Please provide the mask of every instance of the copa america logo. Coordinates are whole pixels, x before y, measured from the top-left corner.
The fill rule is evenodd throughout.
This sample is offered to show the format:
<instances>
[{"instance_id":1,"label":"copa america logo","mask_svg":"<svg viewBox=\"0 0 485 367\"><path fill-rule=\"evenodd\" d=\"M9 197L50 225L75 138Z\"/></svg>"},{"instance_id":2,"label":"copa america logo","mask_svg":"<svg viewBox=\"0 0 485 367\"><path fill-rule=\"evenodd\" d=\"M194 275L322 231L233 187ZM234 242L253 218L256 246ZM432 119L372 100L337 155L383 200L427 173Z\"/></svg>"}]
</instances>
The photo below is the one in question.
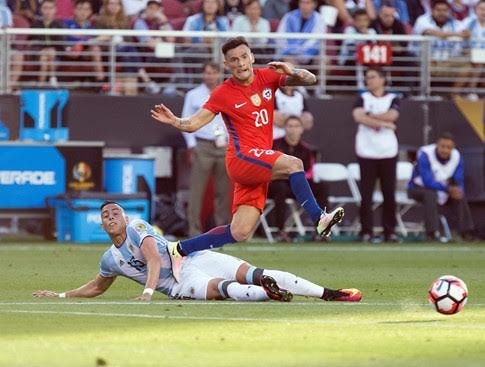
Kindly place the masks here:
<instances>
[{"instance_id":1,"label":"copa america logo","mask_svg":"<svg viewBox=\"0 0 485 367\"><path fill-rule=\"evenodd\" d=\"M84 182L90 179L92 175L92 170L90 166L90 165L85 162L81 161L82 162L79 162L73 166L73 178L80 182Z\"/></svg>"}]
</instances>

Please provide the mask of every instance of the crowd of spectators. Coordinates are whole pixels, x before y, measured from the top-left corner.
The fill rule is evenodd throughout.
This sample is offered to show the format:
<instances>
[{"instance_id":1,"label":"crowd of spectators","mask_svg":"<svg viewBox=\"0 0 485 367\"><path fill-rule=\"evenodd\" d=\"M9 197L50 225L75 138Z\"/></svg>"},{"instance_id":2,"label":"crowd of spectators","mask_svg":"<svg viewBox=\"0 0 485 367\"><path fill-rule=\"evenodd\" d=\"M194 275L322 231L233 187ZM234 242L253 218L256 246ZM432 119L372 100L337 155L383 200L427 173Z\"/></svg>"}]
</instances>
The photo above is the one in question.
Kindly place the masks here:
<instances>
[{"instance_id":1,"label":"crowd of spectators","mask_svg":"<svg viewBox=\"0 0 485 367\"><path fill-rule=\"evenodd\" d=\"M473 38L482 37L482 20L476 20L483 2L476 0L217 0L0 0L0 27L72 28L165 30L266 32L372 34L414 34L435 36L431 57L434 63L445 62L453 70L457 67L464 72L458 75L456 86L462 85L464 80L478 74L478 68L470 68L470 64L457 59L466 54L468 49L474 45ZM101 84L104 80L106 72L101 65L101 42L111 39L107 36L85 39L70 36L62 41L73 41L72 45L65 46L60 44L61 37L32 36L31 40L42 41L34 44L38 51L40 66L38 81L57 86L55 59L68 52L67 58L72 60L79 58L91 61L93 70L92 77ZM172 42L173 38L164 40L150 37L140 37L136 39L118 43L117 51L121 53L120 59L127 64L130 72L142 81L147 93L159 93L160 89L144 68L133 66L143 59L134 47L127 44L131 41L143 44L144 49L153 51L159 41ZM291 57L297 64L310 64L320 50L318 41L301 39L277 39L270 50L275 50L267 59ZM358 42L350 40L344 42L335 58L337 66L355 63L355 52ZM396 55L419 55L421 51L417 46L404 47L397 47ZM325 22L326 17L319 14L332 6L338 15L333 23ZM186 42L189 48L201 43L206 43L210 53L210 40L194 37ZM255 38L255 45L263 54L269 40L264 38ZM20 49L11 54L20 63L22 58ZM460 37L471 42L456 42L453 38ZM11 79L14 84L18 78L18 71ZM442 63L436 70L437 75L444 68Z\"/></svg>"}]
</instances>

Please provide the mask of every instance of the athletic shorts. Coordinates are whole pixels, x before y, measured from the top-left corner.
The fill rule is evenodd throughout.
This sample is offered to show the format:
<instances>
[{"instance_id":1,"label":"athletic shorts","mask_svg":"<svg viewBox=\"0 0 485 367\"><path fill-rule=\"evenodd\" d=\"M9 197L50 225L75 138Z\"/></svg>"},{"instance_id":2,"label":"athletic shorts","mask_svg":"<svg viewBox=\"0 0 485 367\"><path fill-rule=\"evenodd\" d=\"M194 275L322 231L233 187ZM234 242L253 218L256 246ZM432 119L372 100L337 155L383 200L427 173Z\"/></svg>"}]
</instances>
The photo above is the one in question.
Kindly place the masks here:
<instances>
[{"instance_id":1,"label":"athletic shorts","mask_svg":"<svg viewBox=\"0 0 485 367\"><path fill-rule=\"evenodd\" d=\"M227 170L229 177L234 181L234 195L232 209L233 214L240 205L249 205L257 208L262 212L265 206L269 183L271 180L272 169L276 161L283 153L279 151L256 148L241 148L240 152L227 160Z\"/></svg>"},{"instance_id":2,"label":"athletic shorts","mask_svg":"<svg viewBox=\"0 0 485 367\"><path fill-rule=\"evenodd\" d=\"M192 253L183 259L180 280L172 289L170 297L174 299L195 299L202 300L206 299L208 283L211 279L220 278L227 280L236 280L236 273L239 268L245 261L232 256L216 252L206 250Z\"/></svg>"}]
</instances>

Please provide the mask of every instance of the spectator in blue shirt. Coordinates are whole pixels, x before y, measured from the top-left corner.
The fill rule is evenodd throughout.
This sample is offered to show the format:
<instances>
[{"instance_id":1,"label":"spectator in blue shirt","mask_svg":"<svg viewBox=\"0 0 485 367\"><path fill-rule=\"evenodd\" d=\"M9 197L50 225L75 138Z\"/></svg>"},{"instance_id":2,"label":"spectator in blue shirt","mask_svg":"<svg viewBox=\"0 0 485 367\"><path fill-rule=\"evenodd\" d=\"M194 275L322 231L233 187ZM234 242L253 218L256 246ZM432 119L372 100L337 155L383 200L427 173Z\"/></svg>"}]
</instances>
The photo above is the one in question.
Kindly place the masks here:
<instances>
[{"instance_id":1,"label":"spectator in blue shirt","mask_svg":"<svg viewBox=\"0 0 485 367\"><path fill-rule=\"evenodd\" d=\"M92 66L95 74L95 80L98 82L104 82L105 77L102 62L102 55L100 46L92 43L93 36L83 35L70 35L65 38L69 43L66 49L66 58L71 61L92 62ZM75 3L73 18L64 20L65 29L95 29L90 19L93 13L92 4L90 0L77 0Z\"/></svg>"},{"instance_id":2,"label":"spectator in blue shirt","mask_svg":"<svg viewBox=\"0 0 485 367\"><path fill-rule=\"evenodd\" d=\"M227 17L223 16L223 8L222 3L218 0L202 0L201 8L200 12L190 16L187 18L183 28L184 31L214 31L225 32L230 30L229 22ZM209 43L213 41L207 38L203 39L199 37L192 37L192 43L200 43L202 42Z\"/></svg>"},{"instance_id":3,"label":"spectator in blue shirt","mask_svg":"<svg viewBox=\"0 0 485 367\"><path fill-rule=\"evenodd\" d=\"M326 27L320 14L315 10L317 5L317 0L299 0L298 9L291 11L284 16L279 25L277 31L280 33L309 33L322 34L326 32ZM277 39L277 58L292 57L297 63L306 64L311 63L314 57L319 54L320 48L320 41L317 39Z\"/></svg>"},{"instance_id":4,"label":"spectator in blue shirt","mask_svg":"<svg viewBox=\"0 0 485 367\"><path fill-rule=\"evenodd\" d=\"M406 1L402 0L373 0L375 10L378 14L382 6L386 6L395 8L397 14L397 18L403 23L409 24L410 22L410 18L408 10L406 3Z\"/></svg>"}]
</instances>

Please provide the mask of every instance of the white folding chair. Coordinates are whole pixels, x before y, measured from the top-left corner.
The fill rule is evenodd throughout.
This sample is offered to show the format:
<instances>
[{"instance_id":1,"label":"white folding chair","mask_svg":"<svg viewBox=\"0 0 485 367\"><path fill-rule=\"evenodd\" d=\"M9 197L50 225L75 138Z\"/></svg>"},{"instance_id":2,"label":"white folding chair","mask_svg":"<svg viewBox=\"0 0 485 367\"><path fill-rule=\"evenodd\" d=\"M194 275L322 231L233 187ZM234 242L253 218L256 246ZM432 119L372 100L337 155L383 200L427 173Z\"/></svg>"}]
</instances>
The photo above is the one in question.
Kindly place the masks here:
<instances>
[{"instance_id":1,"label":"white folding chair","mask_svg":"<svg viewBox=\"0 0 485 367\"><path fill-rule=\"evenodd\" d=\"M403 216L412 208L421 205L413 199L408 197L407 192L407 186L413 174L414 166L411 162L405 161L398 161L396 169L396 177L397 181L396 188L396 202L397 210L396 217L398 226L403 236L407 236L409 232L424 232L424 226L422 222L418 224L416 223L408 223L403 221ZM451 234L447 220L444 215L439 215L439 219L443 231L443 235L448 241L451 240Z\"/></svg>"},{"instance_id":2,"label":"white folding chair","mask_svg":"<svg viewBox=\"0 0 485 367\"><path fill-rule=\"evenodd\" d=\"M396 204L396 219L399 231L404 236L408 236L408 230L405 225L402 218L403 215L417 203L413 200L408 198L406 188L407 183L412 175L413 165L409 162L398 162L396 170L397 187L395 192ZM383 198L382 191L378 189L375 189L372 196L372 209L375 210L383 204ZM348 164L347 168L356 182L360 181L360 167L358 163L355 162Z\"/></svg>"},{"instance_id":3,"label":"white folding chair","mask_svg":"<svg viewBox=\"0 0 485 367\"><path fill-rule=\"evenodd\" d=\"M297 201L291 198L286 198L285 202L287 206L290 211L290 214L286 220L284 230L286 232L297 232L300 236L304 236L308 232L315 232L315 226L305 226L302 219L302 215L304 214L304 210Z\"/></svg>"},{"instance_id":4,"label":"white folding chair","mask_svg":"<svg viewBox=\"0 0 485 367\"><path fill-rule=\"evenodd\" d=\"M267 220L267 215L274 209L275 205L274 200L268 198L264 209L248 238L249 242L253 237L255 232L261 224L264 233L269 243L274 243L275 241L272 233L277 231L279 229L270 226Z\"/></svg>"},{"instance_id":5,"label":"white folding chair","mask_svg":"<svg viewBox=\"0 0 485 367\"><path fill-rule=\"evenodd\" d=\"M344 206L352 204L359 205L360 201L360 194L356 183L346 166L339 163L316 163L313 167L313 178L315 182L319 182L323 181L328 182L345 182L347 187L347 195L334 196L332 195L328 197L328 202L334 206ZM345 230L356 230L352 225ZM333 226L332 231L335 227L336 233L338 230L338 226ZM340 226L341 230L345 227Z\"/></svg>"},{"instance_id":6,"label":"white folding chair","mask_svg":"<svg viewBox=\"0 0 485 367\"><path fill-rule=\"evenodd\" d=\"M410 229L417 231L422 231L422 226L415 226L412 228L406 225L403 220L403 216L412 208L418 205L416 201L408 197L407 192L407 185L412 176L413 170L414 168L412 163L407 161L398 161L396 169L396 191L395 195L396 205L396 219L399 230L403 236L407 236Z\"/></svg>"},{"instance_id":7,"label":"white folding chair","mask_svg":"<svg viewBox=\"0 0 485 367\"><path fill-rule=\"evenodd\" d=\"M424 231L424 227L422 222L418 223L404 222L403 217L408 211L414 207L420 204L407 196L407 186L410 179L411 179L414 167L412 163L407 161L398 161L396 168L396 189L395 193L396 207L396 220L399 232L405 237L411 232L419 233ZM350 163L347 167L355 181L360 181L360 168L358 163ZM373 211L383 204L382 192L379 190L375 190L373 194ZM443 228L444 236L449 240L451 237L449 227L446 218L442 215L440 215L440 222Z\"/></svg>"}]
</instances>

